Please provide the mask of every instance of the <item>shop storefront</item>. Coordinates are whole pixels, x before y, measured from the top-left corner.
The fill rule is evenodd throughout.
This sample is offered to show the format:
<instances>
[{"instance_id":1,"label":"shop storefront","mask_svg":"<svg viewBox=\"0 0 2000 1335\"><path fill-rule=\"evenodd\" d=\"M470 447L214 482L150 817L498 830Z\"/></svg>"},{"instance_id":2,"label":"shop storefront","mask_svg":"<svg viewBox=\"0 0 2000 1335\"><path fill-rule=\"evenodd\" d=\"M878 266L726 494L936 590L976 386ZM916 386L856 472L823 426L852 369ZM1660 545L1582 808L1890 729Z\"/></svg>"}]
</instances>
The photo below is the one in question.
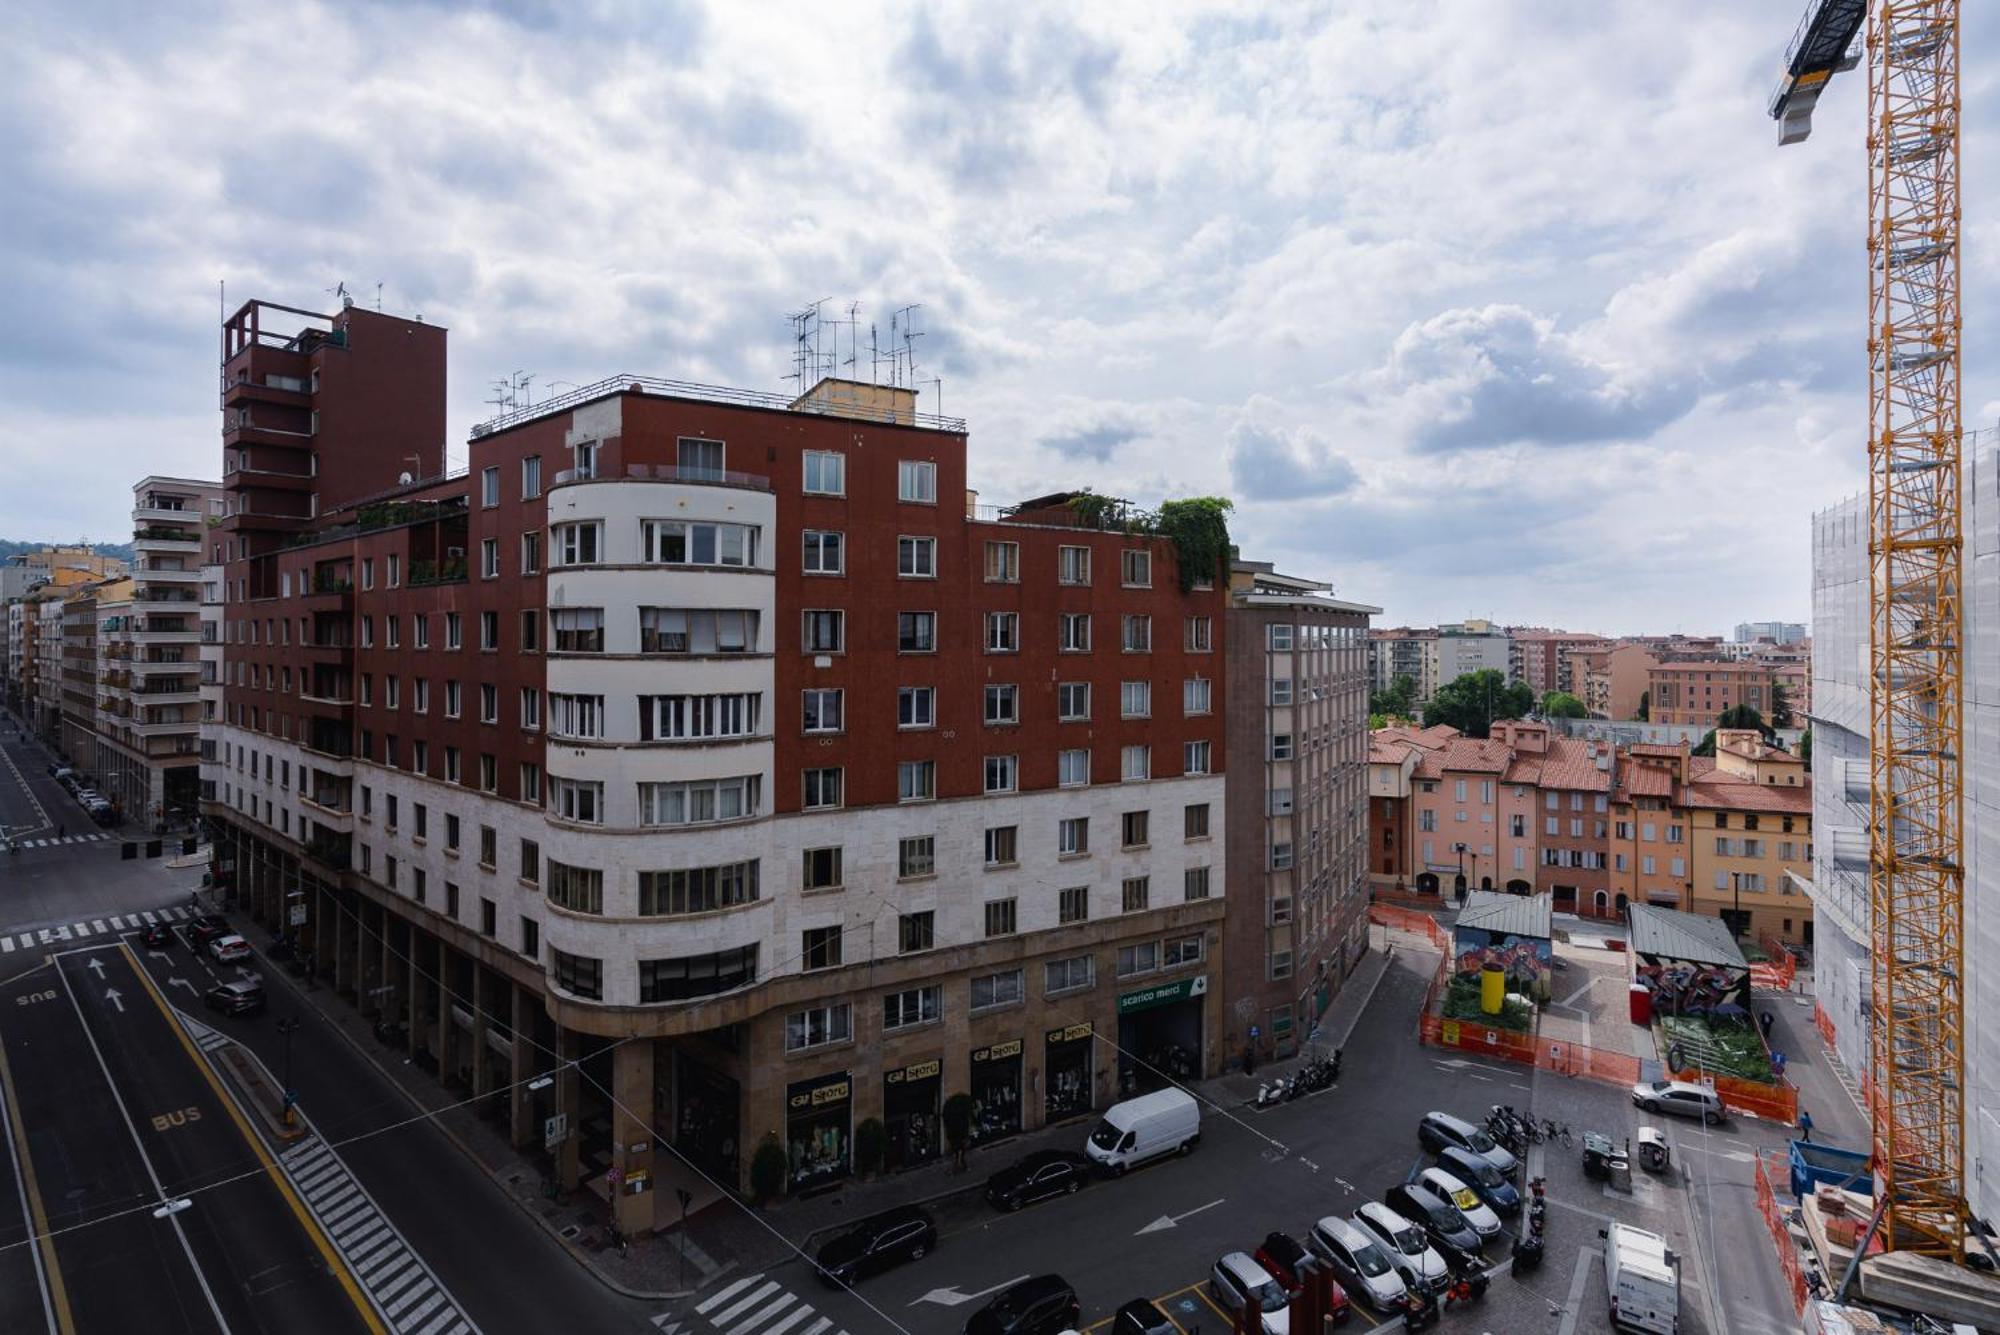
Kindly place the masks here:
<instances>
[{"instance_id":1,"label":"shop storefront","mask_svg":"<svg viewBox=\"0 0 2000 1335\"><path fill-rule=\"evenodd\" d=\"M1208 980L1204 974L1121 994L1118 998L1120 1097L1128 1097L1163 1087L1169 1082L1200 1078L1203 1071L1203 1010Z\"/></svg>"},{"instance_id":2,"label":"shop storefront","mask_svg":"<svg viewBox=\"0 0 2000 1335\"><path fill-rule=\"evenodd\" d=\"M682 1054L677 1054L676 1087L675 1146L680 1153L711 1176L723 1181L736 1181L738 1173L740 1094L737 1081Z\"/></svg>"},{"instance_id":3,"label":"shop storefront","mask_svg":"<svg viewBox=\"0 0 2000 1335\"><path fill-rule=\"evenodd\" d=\"M1022 1124L1022 1040L1016 1039L973 1050L970 1056L970 1093L974 1104L970 1143L976 1145L1020 1132Z\"/></svg>"},{"instance_id":4,"label":"shop storefront","mask_svg":"<svg viewBox=\"0 0 2000 1335\"><path fill-rule=\"evenodd\" d=\"M1045 1123L1052 1123L1089 1112L1093 1109L1094 1033L1091 1024L1084 1022L1046 1031L1043 1077Z\"/></svg>"},{"instance_id":5,"label":"shop storefront","mask_svg":"<svg viewBox=\"0 0 2000 1335\"><path fill-rule=\"evenodd\" d=\"M938 1157L943 1148L940 1122L941 1060L930 1059L887 1072L884 1077L884 1122L889 1136L885 1165L892 1170L918 1165Z\"/></svg>"},{"instance_id":6,"label":"shop storefront","mask_svg":"<svg viewBox=\"0 0 2000 1335\"><path fill-rule=\"evenodd\" d=\"M851 1128L851 1084L848 1073L843 1071L788 1085L787 1147L790 1190L796 1193L846 1176L850 1170Z\"/></svg>"}]
</instances>

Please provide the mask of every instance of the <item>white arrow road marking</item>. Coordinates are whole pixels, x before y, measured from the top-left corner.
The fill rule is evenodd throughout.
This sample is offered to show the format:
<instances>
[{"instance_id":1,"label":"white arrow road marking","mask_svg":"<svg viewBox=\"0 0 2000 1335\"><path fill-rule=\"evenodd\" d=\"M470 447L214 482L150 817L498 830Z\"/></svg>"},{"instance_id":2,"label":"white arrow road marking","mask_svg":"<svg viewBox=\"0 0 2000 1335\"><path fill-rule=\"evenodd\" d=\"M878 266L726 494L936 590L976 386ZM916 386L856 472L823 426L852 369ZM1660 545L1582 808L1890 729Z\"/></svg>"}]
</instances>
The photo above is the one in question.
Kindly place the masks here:
<instances>
[{"instance_id":1,"label":"white arrow road marking","mask_svg":"<svg viewBox=\"0 0 2000 1335\"><path fill-rule=\"evenodd\" d=\"M1333 1180L1349 1193L1353 1193L1356 1189L1353 1184L1342 1178L1335 1176Z\"/></svg>"},{"instance_id":2,"label":"white arrow road marking","mask_svg":"<svg viewBox=\"0 0 2000 1335\"><path fill-rule=\"evenodd\" d=\"M119 1013L123 1013L121 994L114 987L105 991L105 999L113 1005Z\"/></svg>"},{"instance_id":3,"label":"white arrow road marking","mask_svg":"<svg viewBox=\"0 0 2000 1335\"><path fill-rule=\"evenodd\" d=\"M171 985L178 985L187 989L192 993L196 991L195 987L186 980L178 976L170 976L167 981Z\"/></svg>"},{"instance_id":4,"label":"white arrow road marking","mask_svg":"<svg viewBox=\"0 0 2000 1335\"><path fill-rule=\"evenodd\" d=\"M87 961L87 967L91 969L96 975L99 981L102 981L104 974L104 965L101 959L93 957Z\"/></svg>"},{"instance_id":5,"label":"white arrow road marking","mask_svg":"<svg viewBox=\"0 0 2000 1335\"><path fill-rule=\"evenodd\" d=\"M1224 1203L1224 1199L1218 1199L1179 1215L1169 1216L1164 1215L1137 1230L1134 1236L1139 1236L1176 1227L1179 1222Z\"/></svg>"},{"instance_id":6,"label":"white arrow road marking","mask_svg":"<svg viewBox=\"0 0 2000 1335\"><path fill-rule=\"evenodd\" d=\"M981 1298L1029 1278L1027 1273L972 1293L962 1293L954 1288L941 1288L932 1290L913 1301L911 1306L927 1302L949 1307L954 1307Z\"/></svg>"}]
</instances>

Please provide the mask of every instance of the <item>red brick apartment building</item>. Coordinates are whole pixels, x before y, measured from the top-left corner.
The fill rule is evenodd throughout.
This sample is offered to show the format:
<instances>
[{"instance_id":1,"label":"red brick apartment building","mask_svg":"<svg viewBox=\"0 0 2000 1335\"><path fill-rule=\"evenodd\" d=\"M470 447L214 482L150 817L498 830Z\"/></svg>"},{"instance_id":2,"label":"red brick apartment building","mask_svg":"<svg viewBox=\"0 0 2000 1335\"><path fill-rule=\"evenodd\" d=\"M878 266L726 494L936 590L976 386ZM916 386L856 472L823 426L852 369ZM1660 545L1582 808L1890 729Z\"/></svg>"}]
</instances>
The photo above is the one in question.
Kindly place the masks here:
<instances>
[{"instance_id":1,"label":"red brick apartment building","mask_svg":"<svg viewBox=\"0 0 2000 1335\"><path fill-rule=\"evenodd\" d=\"M789 1190L811 1189L852 1171L855 1126L882 1118L892 1167L940 1155L944 1099L971 1095L975 1142L1091 1112L1164 1070L1199 1076L1221 1059L1220 959L1227 584L1210 571L1184 593L1173 543L1085 525L1060 494L1001 513L969 505L964 423L916 414L910 391L828 381L800 399L619 376L477 427L465 475L444 476L444 330L350 307L328 317L252 302L225 323L225 520L213 533L226 574L224 718L204 731L204 808L221 829L217 870L262 920L289 923L336 988L407 1031L409 1053L476 1097L527 1147L562 1113L554 1172L622 1184L620 1226L653 1226L653 1176L686 1178L677 1155L736 1185L767 1138L784 1150Z\"/></svg>"}]
</instances>

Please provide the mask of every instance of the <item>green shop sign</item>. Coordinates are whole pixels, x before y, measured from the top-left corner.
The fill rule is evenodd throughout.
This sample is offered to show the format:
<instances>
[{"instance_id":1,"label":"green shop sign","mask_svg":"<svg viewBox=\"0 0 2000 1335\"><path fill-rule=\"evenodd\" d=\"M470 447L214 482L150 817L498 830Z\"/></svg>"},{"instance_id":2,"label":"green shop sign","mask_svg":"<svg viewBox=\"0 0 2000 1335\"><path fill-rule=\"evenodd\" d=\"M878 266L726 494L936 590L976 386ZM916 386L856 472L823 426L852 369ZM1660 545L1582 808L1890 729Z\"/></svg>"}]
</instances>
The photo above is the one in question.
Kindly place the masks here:
<instances>
[{"instance_id":1,"label":"green shop sign","mask_svg":"<svg viewBox=\"0 0 2000 1335\"><path fill-rule=\"evenodd\" d=\"M1203 975L1120 995L1117 1002L1117 1014L1124 1015L1171 1004L1194 997L1205 996L1207 980Z\"/></svg>"}]
</instances>

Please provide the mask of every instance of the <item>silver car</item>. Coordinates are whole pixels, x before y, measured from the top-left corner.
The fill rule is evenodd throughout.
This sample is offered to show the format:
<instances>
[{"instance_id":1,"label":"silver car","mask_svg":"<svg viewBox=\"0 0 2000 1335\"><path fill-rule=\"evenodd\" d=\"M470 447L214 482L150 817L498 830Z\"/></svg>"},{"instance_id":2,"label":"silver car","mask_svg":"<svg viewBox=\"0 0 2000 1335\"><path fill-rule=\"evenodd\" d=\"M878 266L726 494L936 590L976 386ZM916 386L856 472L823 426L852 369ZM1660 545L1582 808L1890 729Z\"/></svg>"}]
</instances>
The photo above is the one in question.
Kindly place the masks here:
<instances>
[{"instance_id":1,"label":"silver car","mask_svg":"<svg viewBox=\"0 0 2000 1335\"><path fill-rule=\"evenodd\" d=\"M1709 1087L1689 1082L1661 1080L1636 1084L1632 1087L1632 1098L1635 1105L1648 1112L1665 1113L1701 1119L1708 1125L1719 1124L1727 1120L1727 1111L1718 1095Z\"/></svg>"}]
</instances>

